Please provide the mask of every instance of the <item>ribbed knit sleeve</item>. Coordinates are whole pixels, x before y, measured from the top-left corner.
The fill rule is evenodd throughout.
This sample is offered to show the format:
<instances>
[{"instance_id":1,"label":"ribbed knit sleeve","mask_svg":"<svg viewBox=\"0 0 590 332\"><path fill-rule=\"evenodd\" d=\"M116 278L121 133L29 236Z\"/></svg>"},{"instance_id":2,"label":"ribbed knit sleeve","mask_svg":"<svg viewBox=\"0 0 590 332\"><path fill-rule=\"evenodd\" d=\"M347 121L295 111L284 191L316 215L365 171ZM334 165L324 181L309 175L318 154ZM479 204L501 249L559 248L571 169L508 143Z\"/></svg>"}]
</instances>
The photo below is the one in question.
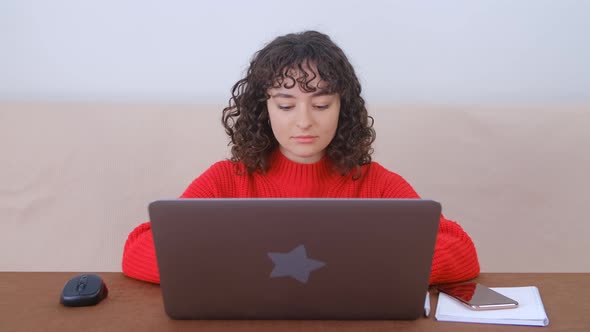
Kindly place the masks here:
<instances>
[{"instance_id":1,"label":"ribbed knit sleeve","mask_svg":"<svg viewBox=\"0 0 590 332\"><path fill-rule=\"evenodd\" d=\"M154 243L151 229L151 225L148 221L136 227L129 235L124 247L122 262L122 272L127 276L132 278L154 283L159 283L160 279L156 258Z\"/></svg>"},{"instance_id":2,"label":"ribbed knit sleeve","mask_svg":"<svg viewBox=\"0 0 590 332\"><path fill-rule=\"evenodd\" d=\"M153 283L159 283L160 281L152 232L150 222L146 222L136 227L129 235L126 242L124 248L122 260L122 272L127 276L137 279ZM212 166L200 176L192 182L182 195L181 198L209 198L220 197L224 192L232 190L232 185L227 180L232 178L227 176L232 170L234 165L229 162L225 161L217 163Z\"/></svg>"},{"instance_id":3,"label":"ribbed knit sleeve","mask_svg":"<svg viewBox=\"0 0 590 332\"><path fill-rule=\"evenodd\" d=\"M461 281L476 278L480 271L476 250L472 240L459 224L453 221L447 219L441 214L433 260L429 284L436 284ZM419 196L407 181L397 174L387 171L378 164L379 168L383 173L382 180L385 184L383 197L394 198L419 198Z\"/></svg>"},{"instance_id":4,"label":"ribbed knit sleeve","mask_svg":"<svg viewBox=\"0 0 590 332\"><path fill-rule=\"evenodd\" d=\"M433 260L429 284L437 284L461 281L472 279L478 276L480 269L475 247L471 239L463 229L456 223L441 216Z\"/></svg>"}]
</instances>

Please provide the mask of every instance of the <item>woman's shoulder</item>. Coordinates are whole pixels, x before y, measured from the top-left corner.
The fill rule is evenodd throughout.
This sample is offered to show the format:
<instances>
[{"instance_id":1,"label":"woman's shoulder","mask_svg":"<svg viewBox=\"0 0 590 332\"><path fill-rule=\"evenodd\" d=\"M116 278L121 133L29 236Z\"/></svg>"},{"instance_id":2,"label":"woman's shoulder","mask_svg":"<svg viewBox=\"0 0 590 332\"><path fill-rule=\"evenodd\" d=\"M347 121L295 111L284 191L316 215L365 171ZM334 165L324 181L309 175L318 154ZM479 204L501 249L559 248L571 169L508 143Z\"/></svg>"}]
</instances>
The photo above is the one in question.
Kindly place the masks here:
<instances>
[{"instance_id":1,"label":"woman's shoulder","mask_svg":"<svg viewBox=\"0 0 590 332\"><path fill-rule=\"evenodd\" d=\"M405 178L398 173L387 168L378 162L373 161L368 164L362 166L362 171L363 175L371 179L377 179L381 182L406 183Z\"/></svg>"},{"instance_id":2,"label":"woman's shoulder","mask_svg":"<svg viewBox=\"0 0 590 332\"><path fill-rule=\"evenodd\" d=\"M375 176L399 176L398 174L392 171L391 171L378 162L374 161L371 161L371 162L362 166L362 171L368 175Z\"/></svg>"},{"instance_id":3,"label":"woman's shoulder","mask_svg":"<svg viewBox=\"0 0 590 332\"><path fill-rule=\"evenodd\" d=\"M231 169L235 168L236 163L228 159L224 159L216 162L211 165L208 170L224 170Z\"/></svg>"},{"instance_id":4,"label":"woman's shoulder","mask_svg":"<svg viewBox=\"0 0 590 332\"><path fill-rule=\"evenodd\" d=\"M214 163L196 178L191 183L182 196L186 198L209 197L225 197L232 191L235 186L235 176L237 173L235 168L240 166L230 160L223 160Z\"/></svg>"},{"instance_id":5,"label":"woman's shoulder","mask_svg":"<svg viewBox=\"0 0 590 332\"><path fill-rule=\"evenodd\" d=\"M239 165L230 160L222 160L216 162L210 166L198 176L195 180L197 182L204 182L211 183L218 186L217 182L221 181L225 182L233 177L233 175L237 174L236 170L239 170Z\"/></svg>"},{"instance_id":6,"label":"woman's shoulder","mask_svg":"<svg viewBox=\"0 0 590 332\"><path fill-rule=\"evenodd\" d=\"M383 190L383 197L413 198L418 196L416 192L404 177L397 173L388 169L379 163L377 162L370 162L363 171L364 176L366 176L366 181L370 183L377 183L377 186Z\"/></svg>"},{"instance_id":7,"label":"woman's shoulder","mask_svg":"<svg viewBox=\"0 0 590 332\"><path fill-rule=\"evenodd\" d=\"M227 174L228 172L236 174L246 169L242 163L233 161L228 159L224 159L216 162L211 165L204 173L220 173Z\"/></svg>"},{"instance_id":8,"label":"woman's shoulder","mask_svg":"<svg viewBox=\"0 0 590 332\"><path fill-rule=\"evenodd\" d=\"M218 161L213 164L200 175L199 178L205 178L216 182L220 181L224 183L236 181L244 175L247 174L246 167L240 162L235 162L228 159Z\"/></svg>"}]
</instances>

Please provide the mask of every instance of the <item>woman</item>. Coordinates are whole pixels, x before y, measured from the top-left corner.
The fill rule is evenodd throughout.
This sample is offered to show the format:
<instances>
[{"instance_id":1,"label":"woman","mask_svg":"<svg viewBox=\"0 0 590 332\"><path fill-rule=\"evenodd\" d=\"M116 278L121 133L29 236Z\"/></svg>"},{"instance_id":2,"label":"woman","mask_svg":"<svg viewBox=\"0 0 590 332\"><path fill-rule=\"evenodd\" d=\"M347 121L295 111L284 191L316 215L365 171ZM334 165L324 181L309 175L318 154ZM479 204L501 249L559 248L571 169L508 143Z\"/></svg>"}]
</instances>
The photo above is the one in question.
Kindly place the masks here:
<instances>
[{"instance_id":1,"label":"woman","mask_svg":"<svg viewBox=\"0 0 590 332\"><path fill-rule=\"evenodd\" d=\"M246 75L233 86L229 106L223 110L222 122L231 140L231 159L216 163L191 183L180 198L320 197L327 198L420 198L413 188L400 176L371 161L372 145L375 138L372 118L368 114L361 93L361 87L352 66L343 52L328 36L314 30L278 37L254 55ZM430 284L453 282L475 278L479 273L479 264L473 242L460 226L441 215L430 280ZM159 284L159 276L150 224L144 223L131 232L125 245L122 266L124 275Z\"/></svg>"}]
</instances>

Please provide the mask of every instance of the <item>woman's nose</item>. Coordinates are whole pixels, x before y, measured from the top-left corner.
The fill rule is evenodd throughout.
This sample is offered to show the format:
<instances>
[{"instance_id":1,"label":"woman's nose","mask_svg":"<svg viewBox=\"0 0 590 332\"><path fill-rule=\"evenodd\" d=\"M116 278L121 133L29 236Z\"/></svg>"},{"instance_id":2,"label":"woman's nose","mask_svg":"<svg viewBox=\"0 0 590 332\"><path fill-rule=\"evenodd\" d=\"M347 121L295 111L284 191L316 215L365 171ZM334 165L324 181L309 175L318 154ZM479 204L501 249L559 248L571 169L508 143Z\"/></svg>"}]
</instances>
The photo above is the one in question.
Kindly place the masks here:
<instances>
[{"instance_id":1,"label":"woman's nose","mask_svg":"<svg viewBox=\"0 0 590 332\"><path fill-rule=\"evenodd\" d=\"M298 110L297 115L296 122L296 126L301 129L307 129L311 127L312 125L312 121L310 111L312 110L306 106L303 106Z\"/></svg>"}]
</instances>

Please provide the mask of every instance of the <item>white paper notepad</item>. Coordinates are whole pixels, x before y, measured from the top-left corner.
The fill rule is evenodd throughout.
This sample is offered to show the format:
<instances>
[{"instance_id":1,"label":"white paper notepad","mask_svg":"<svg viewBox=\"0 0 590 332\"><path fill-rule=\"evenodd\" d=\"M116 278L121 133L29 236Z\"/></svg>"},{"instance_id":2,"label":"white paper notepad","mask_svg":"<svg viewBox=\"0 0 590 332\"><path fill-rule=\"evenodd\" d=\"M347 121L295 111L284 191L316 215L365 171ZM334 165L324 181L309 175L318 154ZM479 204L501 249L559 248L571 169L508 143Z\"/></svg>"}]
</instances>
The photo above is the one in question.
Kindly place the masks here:
<instances>
[{"instance_id":1,"label":"white paper notepad","mask_svg":"<svg viewBox=\"0 0 590 332\"><path fill-rule=\"evenodd\" d=\"M443 293L439 293L439 297L435 315L435 318L440 321L463 322L518 325L545 326L549 325L549 320L547 316L537 287L533 286L527 287L508 287L490 288L500 293L515 300L519 303L519 307L511 309L491 310L476 311L468 308L456 300Z\"/></svg>"}]
</instances>

